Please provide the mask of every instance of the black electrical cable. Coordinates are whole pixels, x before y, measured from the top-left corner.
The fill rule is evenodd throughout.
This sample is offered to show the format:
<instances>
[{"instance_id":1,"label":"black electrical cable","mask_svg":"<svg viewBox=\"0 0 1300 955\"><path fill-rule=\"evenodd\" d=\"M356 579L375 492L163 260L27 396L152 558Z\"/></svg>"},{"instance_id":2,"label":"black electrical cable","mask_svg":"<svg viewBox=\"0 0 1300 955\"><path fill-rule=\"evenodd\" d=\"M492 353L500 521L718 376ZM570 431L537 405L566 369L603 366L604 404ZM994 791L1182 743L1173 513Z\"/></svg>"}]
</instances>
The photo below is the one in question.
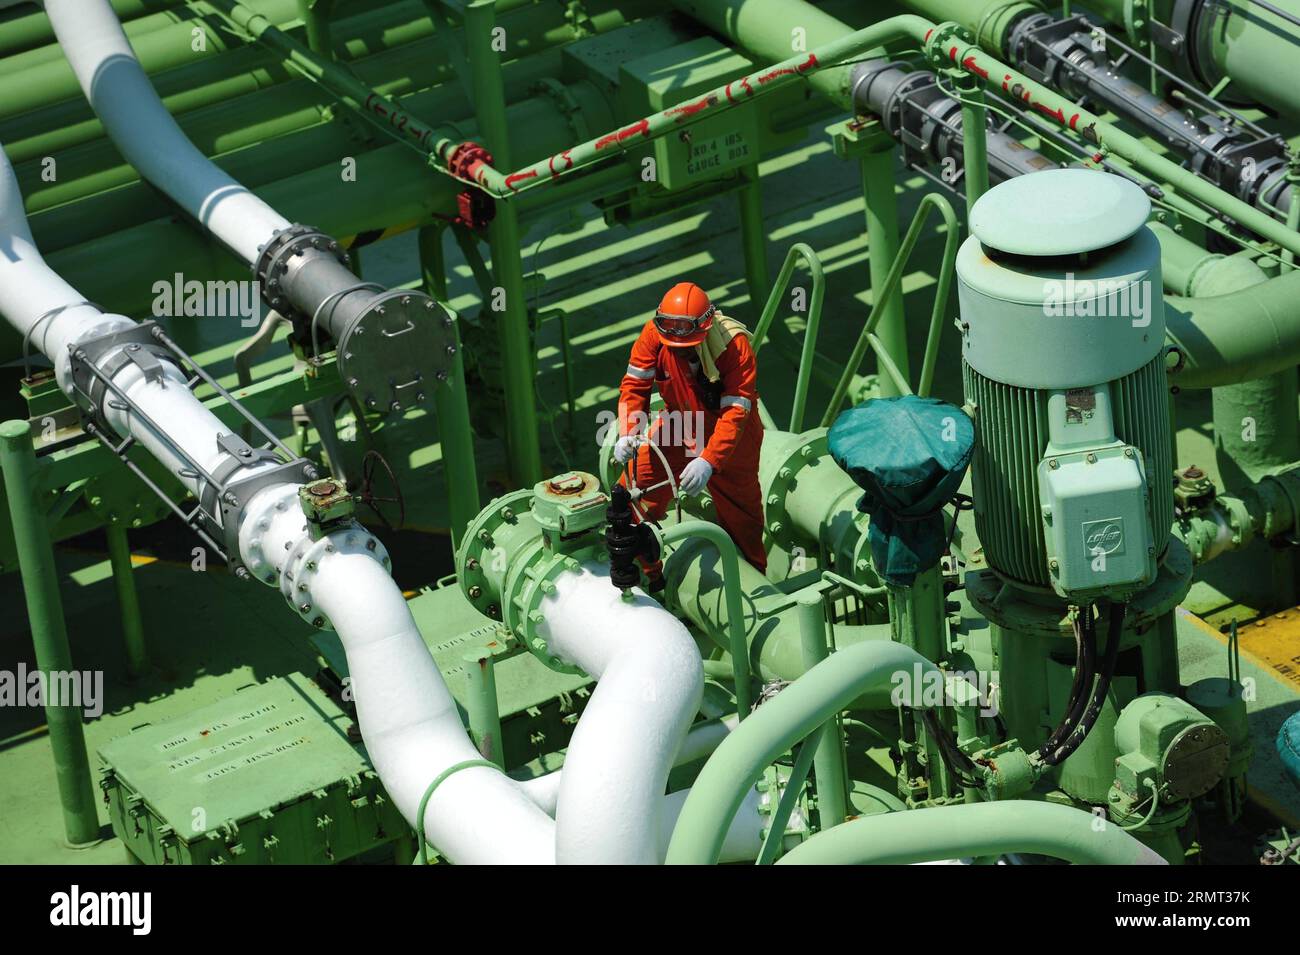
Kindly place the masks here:
<instances>
[{"instance_id":1,"label":"black electrical cable","mask_svg":"<svg viewBox=\"0 0 1300 955\"><path fill-rule=\"evenodd\" d=\"M1116 664L1127 607L1120 602L1109 606L1107 644L1100 676L1090 701L1079 723L1058 749L1045 760L1050 765L1058 765L1074 753L1086 738L1099 717L1109 691Z\"/></svg>"},{"instance_id":2,"label":"black electrical cable","mask_svg":"<svg viewBox=\"0 0 1300 955\"><path fill-rule=\"evenodd\" d=\"M1077 726L1085 710L1093 683L1096 665L1096 636L1092 605L1081 607L1073 622L1076 638L1076 663L1074 684L1062 720L1037 751L1037 755L1051 766L1050 760L1052 754Z\"/></svg>"},{"instance_id":3,"label":"black electrical cable","mask_svg":"<svg viewBox=\"0 0 1300 955\"><path fill-rule=\"evenodd\" d=\"M961 751L956 742L939 721L936 711L926 710L921 714L927 730L938 746L941 758L963 787L972 788L979 788L979 782L973 777L977 770L973 761Z\"/></svg>"}]
</instances>

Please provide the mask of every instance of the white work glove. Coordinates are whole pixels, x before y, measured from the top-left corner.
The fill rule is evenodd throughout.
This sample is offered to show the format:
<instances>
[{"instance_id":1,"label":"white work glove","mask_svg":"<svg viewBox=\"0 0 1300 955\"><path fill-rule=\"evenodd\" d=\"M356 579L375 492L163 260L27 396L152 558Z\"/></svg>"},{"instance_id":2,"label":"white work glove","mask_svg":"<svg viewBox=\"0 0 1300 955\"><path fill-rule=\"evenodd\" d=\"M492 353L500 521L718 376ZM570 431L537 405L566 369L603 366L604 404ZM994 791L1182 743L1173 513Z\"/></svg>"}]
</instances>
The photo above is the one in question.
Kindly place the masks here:
<instances>
[{"instance_id":1,"label":"white work glove","mask_svg":"<svg viewBox=\"0 0 1300 955\"><path fill-rule=\"evenodd\" d=\"M706 487L713 473L713 469L709 462L702 457L696 457L688 463L679 477L679 489L688 495L694 496L702 492Z\"/></svg>"},{"instance_id":2,"label":"white work glove","mask_svg":"<svg viewBox=\"0 0 1300 955\"><path fill-rule=\"evenodd\" d=\"M620 464L625 464L635 455L639 440L639 436L635 434L628 434L620 437L615 444L613 452L615 461Z\"/></svg>"}]
</instances>

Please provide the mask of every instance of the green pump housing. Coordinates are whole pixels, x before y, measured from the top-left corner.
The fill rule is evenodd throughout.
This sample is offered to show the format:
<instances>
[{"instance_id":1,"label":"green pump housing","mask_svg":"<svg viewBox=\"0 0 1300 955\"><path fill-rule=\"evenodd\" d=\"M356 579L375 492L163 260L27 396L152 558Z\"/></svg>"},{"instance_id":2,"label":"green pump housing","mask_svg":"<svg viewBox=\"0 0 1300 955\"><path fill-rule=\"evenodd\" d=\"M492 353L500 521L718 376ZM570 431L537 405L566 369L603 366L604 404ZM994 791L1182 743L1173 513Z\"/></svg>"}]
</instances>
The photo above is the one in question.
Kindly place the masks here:
<instances>
[{"instance_id":1,"label":"green pump housing","mask_svg":"<svg viewBox=\"0 0 1300 955\"><path fill-rule=\"evenodd\" d=\"M1129 596L1152 582L1168 544L1173 512L1170 439L1163 352L1164 330L1159 243L1144 223L1150 204L1142 190L1128 181L1099 171L1066 168L1025 175L994 187L974 205L970 235L956 256L965 393L980 435L973 464L976 525L992 570L1022 588L1077 600Z\"/></svg>"}]
</instances>

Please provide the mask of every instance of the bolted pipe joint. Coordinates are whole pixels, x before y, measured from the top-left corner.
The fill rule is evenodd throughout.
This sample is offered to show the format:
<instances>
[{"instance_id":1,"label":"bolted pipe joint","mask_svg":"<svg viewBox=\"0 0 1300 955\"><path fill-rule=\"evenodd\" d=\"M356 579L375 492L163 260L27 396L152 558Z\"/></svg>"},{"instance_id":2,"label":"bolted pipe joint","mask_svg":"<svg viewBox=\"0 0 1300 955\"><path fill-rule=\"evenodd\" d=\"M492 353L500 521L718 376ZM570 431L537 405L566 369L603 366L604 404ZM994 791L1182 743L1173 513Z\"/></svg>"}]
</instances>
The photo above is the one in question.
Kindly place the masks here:
<instances>
[{"instance_id":1,"label":"bolted pipe joint","mask_svg":"<svg viewBox=\"0 0 1300 955\"><path fill-rule=\"evenodd\" d=\"M277 585L291 608L316 629L333 629L331 622L318 606L318 597L312 588L324 562L346 554L369 556L387 572L391 572L391 560L385 547L375 536L353 519L333 520L319 532L309 514L305 518L300 486L287 483L267 488L256 495L250 503L239 533L239 549L245 566L252 576L270 585Z\"/></svg>"},{"instance_id":2,"label":"bolted pipe joint","mask_svg":"<svg viewBox=\"0 0 1300 955\"><path fill-rule=\"evenodd\" d=\"M543 632L541 606L544 600L555 593L557 578L580 569L583 563L609 561L604 532L609 498L601 491L597 477L584 472L568 472L494 500L470 522L456 556L457 577L465 597L482 614L505 625L510 633L549 667L563 673L581 672L552 653Z\"/></svg>"},{"instance_id":3,"label":"bolted pipe joint","mask_svg":"<svg viewBox=\"0 0 1300 955\"><path fill-rule=\"evenodd\" d=\"M367 410L396 414L425 403L436 383L448 377L457 351L454 320L444 307L422 292L389 288L360 280L350 269L350 257L335 239L311 227L299 224L280 230L261 249L252 267L267 305L294 321L294 345L311 360L317 362L332 342L341 379Z\"/></svg>"}]
</instances>

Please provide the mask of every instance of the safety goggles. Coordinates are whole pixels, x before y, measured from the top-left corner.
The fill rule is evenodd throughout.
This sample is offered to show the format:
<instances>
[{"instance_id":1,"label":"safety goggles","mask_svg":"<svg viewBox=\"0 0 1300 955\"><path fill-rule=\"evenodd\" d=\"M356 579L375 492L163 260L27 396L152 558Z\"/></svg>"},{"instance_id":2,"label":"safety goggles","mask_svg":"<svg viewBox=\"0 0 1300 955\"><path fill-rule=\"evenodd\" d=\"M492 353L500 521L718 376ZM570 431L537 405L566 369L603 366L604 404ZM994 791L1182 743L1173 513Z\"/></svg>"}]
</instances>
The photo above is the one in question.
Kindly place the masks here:
<instances>
[{"instance_id":1,"label":"safety goggles","mask_svg":"<svg viewBox=\"0 0 1300 955\"><path fill-rule=\"evenodd\" d=\"M711 322L714 312L714 306L710 305L701 316L697 318L692 316L672 315L656 311L654 318L654 322L657 329L662 335L675 338L688 338L697 334L700 329L705 327Z\"/></svg>"}]
</instances>

